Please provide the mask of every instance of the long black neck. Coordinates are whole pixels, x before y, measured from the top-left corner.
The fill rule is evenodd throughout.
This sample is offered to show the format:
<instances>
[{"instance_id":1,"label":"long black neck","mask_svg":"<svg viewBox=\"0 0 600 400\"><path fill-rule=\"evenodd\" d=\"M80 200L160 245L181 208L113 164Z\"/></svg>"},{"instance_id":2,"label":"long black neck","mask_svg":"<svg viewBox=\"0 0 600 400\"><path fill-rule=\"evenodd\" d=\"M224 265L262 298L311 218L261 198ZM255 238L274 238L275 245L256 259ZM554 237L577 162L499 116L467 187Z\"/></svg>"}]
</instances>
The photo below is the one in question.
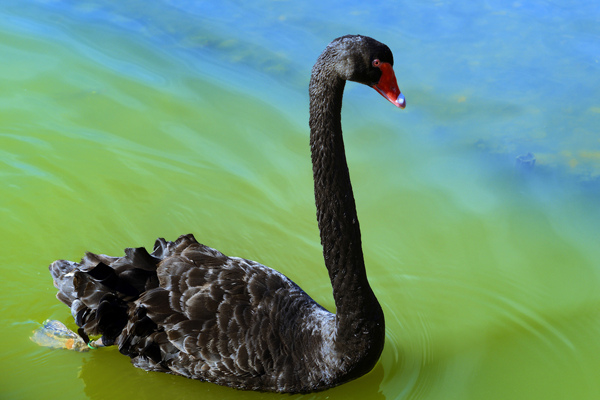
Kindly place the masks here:
<instances>
[{"instance_id":1,"label":"long black neck","mask_svg":"<svg viewBox=\"0 0 600 400\"><path fill-rule=\"evenodd\" d=\"M341 346L350 347L347 352L361 349L350 349L357 346L367 346L363 350L378 358L383 345L384 323L382 310L373 293L367 279L361 243L361 235L345 153L341 125L341 108L345 81L336 75L327 57L322 54L314 68L309 89L310 95L310 141L312 157L317 217L325 263L332 283L336 308L337 328L337 340ZM369 340L363 336L370 336Z\"/></svg>"}]
</instances>

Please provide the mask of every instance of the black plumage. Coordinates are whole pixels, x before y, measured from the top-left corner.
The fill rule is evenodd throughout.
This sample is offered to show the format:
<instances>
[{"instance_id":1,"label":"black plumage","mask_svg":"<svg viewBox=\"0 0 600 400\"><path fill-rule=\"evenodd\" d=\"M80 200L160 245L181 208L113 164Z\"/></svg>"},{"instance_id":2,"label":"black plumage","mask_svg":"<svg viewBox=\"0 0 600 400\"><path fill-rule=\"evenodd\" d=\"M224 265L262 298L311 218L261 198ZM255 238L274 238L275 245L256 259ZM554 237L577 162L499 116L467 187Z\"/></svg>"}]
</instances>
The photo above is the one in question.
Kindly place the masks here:
<instances>
[{"instance_id":1,"label":"black plumage","mask_svg":"<svg viewBox=\"0 0 600 400\"><path fill-rule=\"evenodd\" d=\"M166 372L241 389L287 392L309 392L335 386L368 372L376 363L383 349L384 337L384 315L367 279L361 245L360 232L344 150L340 119L342 93L346 80L353 80L376 87L386 70L379 68L380 63L394 64L388 47L365 36L352 35L336 39L323 52L314 66L310 85L311 143L317 214L325 262L332 284L337 313L333 314L323 308L286 276L256 262L225 255L196 241L192 235L185 235L173 242L158 239L150 255L144 248L126 249L123 258L88 253L80 263L61 260L54 262L50 268L60 300L69 306L83 336L102 335L102 345L117 345L120 352L130 357L134 365L145 370ZM392 73L393 85L398 92L389 100L402 107L404 103Z\"/></svg>"}]
</instances>

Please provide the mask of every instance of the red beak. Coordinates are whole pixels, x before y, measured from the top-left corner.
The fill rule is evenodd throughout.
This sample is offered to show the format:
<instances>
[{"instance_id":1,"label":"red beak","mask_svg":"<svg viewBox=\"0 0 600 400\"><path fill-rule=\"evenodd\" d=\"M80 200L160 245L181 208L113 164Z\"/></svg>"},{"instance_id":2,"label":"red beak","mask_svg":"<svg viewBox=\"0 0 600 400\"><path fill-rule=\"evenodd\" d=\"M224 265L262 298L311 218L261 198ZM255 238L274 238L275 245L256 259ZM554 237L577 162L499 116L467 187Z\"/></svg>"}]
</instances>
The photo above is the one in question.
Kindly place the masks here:
<instances>
[{"instance_id":1,"label":"red beak","mask_svg":"<svg viewBox=\"0 0 600 400\"><path fill-rule=\"evenodd\" d=\"M372 87L393 104L398 107L404 109L406 105L405 98L398 87L396 78L391 64L384 62L378 67L382 70L382 75L378 83L372 86Z\"/></svg>"}]
</instances>

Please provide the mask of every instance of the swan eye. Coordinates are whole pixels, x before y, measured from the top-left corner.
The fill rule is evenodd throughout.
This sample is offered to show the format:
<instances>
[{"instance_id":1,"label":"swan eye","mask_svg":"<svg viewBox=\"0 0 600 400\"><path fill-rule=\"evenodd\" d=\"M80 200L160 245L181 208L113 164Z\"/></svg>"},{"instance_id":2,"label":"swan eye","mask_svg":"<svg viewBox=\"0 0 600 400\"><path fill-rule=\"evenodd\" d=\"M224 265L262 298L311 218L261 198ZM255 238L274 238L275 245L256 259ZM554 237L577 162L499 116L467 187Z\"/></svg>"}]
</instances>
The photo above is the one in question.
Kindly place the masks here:
<instances>
[{"instance_id":1,"label":"swan eye","mask_svg":"<svg viewBox=\"0 0 600 400\"><path fill-rule=\"evenodd\" d=\"M372 65L375 67L380 67L381 63L379 59L375 59L374 61L373 59Z\"/></svg>"}]
</instances>

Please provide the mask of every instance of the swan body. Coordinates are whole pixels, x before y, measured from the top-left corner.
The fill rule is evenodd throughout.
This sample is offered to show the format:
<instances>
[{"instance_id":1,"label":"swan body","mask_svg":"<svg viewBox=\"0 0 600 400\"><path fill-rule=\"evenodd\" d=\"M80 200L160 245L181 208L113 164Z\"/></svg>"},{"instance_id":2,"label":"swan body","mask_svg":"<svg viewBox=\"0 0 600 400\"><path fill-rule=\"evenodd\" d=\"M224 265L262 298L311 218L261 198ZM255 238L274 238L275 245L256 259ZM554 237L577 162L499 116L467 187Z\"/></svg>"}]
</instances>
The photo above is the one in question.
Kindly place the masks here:
<instances>
[{"instance_id":1,"label":"swan body","mask_svg":"<svg viewBox=\"0 0 600 400\"><path fill-rule=\"evenodd\" d=\"M196 241L192 235L183 235L173 242L158 239L151 254L143 248L127 248L123 258L87 253L80 263L60 260L49 267L58 291L57 298L69 306L84 340L89 341L88 335L103 335L95 344L104 346L117 345L120 352L130 357L134 366L150 371L165 372L242 389L295 393L322 390L348 381L369 372L380 357L384 342L384 314L367 280L360 239L360 232L341 134L341 100L346 79L372 86L396 106L404 108L405 102L394 77L392 55L387 46L365 36L353 35L335 39L319 57L313 69L310 87L310 105L311 147L318 221L325 262L332 283L336 315L324 309L290 279L278 272L253 261L225 255Z\"/></svg>"}]
</instances>

